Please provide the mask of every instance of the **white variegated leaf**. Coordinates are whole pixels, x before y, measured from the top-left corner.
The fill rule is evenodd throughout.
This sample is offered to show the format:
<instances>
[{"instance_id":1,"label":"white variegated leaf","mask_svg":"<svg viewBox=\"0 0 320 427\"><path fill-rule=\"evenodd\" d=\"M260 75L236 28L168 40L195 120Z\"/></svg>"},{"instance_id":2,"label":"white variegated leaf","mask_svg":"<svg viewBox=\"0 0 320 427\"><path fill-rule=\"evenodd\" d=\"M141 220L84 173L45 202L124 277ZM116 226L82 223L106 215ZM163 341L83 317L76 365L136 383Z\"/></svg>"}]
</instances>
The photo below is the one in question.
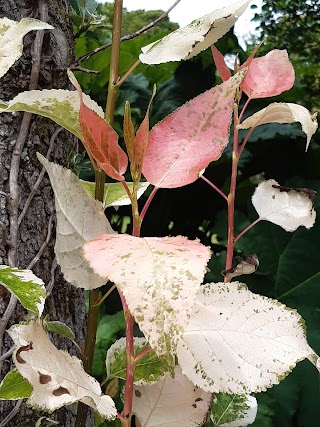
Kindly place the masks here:
<instances>
[{"instance_id":1,"label":"white variegated leaf","mask_svg":"<svg viewBox=\"0 0 320 427\"><path fill-rule=\"evenodd\" d=\"M282 187L274 180L268 180L259 184L252 197L252 202L261 220L266 220L278 225L290 232L295 231L300 225L309 228L313 226L316 218L316 213L313 207L313 199L315 194L312 190L306 189L293 189Z\"/></svg>"},{"instance_id":2,"label":"white variegated leaf","mask_svg":"<svg viewBox=\"0 0 320 427\"><path fill-rule=\"evenodd\" d=\"M257 402L256 398L250 395L237 395L218 393L213 396L213 400L211 406L211 419L215 426L220 427L246 427L254 422L257 414Z\"/></svg>"},{"instance_id":3,"label":"white variegated leaf","mask_svg":"<svg viewBox=\"0 0 320 427\"><path fill-rule=\"evenodd\" d=\"M214 11L199 19L195 20L185 27L180 28L159 40L148 45L142 48L142 53L139 57L142 63L149 64L157 64L175 61L187 60L200 53L221 38L235 23L237 19L246 9L251 0L239 0L230 5L223 7L223 3L219 4Z\"/></svg>"},{"instance_id":4,"label":"white variegated leaf","mask_svg":"<svg viewBox=\"0 0 320 427\"><path fill-rule=\"evenodd\" d=\"M4 265L0 265L0 283L16 296L22 305L27 309L35 313L40 317L42 314L44 307L46 292L44 282L30 270L24 270Z\"/></svg>"},{"instance_id":5,"label":"white variegated leaf","mask_svg":"<svg viewBox=\"0 0 320 427\"><path fill-rule=\"evenodd\" d=\"M93 289L101 286L105 284L105 280L95 273L89 265L83 255L82 246L85 242L104 233L114 233L104 213L102 204L89 195L75 174L59 165L50 162L38 153L37 156L48 172L55 195L55 202L57 217L57 231L55 250L58 262L67 281L77 287L88 289Z\"/></svg>"},{"instance_id":6,"label":"white variegated leaf","mask_svg":"<svg viewBox=\"0 0 320 427\"><path fill-rule=\"evenodd\" d=\"M176 366L174 379L168 374L161 380L155 384L147 386L134 386L133 407L133 411L139 419L142 427L196 427L202 425L211 401L211 394L204 391L196 387L186 376L181 373L181 368Z\"/></svg>"},{"instance_id":7,"label":"white variegated leaf","mask_svg":"<svg viewBox=\"0 0 320 427\"><path fill-rule=\"evenodd\" d=\"M53 29L54 27L44 22L30 18L24 18L17 22L4 17L0 19L0 78L6 74L9 69L15 62L15 61L21 57L23 50L23 39L26 34L34 30L38 30Z\"/></svg>"},{"instance_id":8,"label":"white variegated leaf","mask_svg":"<svg viewBox=\"0 0 320 427\"><path fill-rule=\"evenodd\" d=\"M306 339L304 322L297 312L288 308L277 301L250 292L245 285L238 282L209 284L202 287L198 295L193 313L182 337L179 342L177 350L178 360L184 374L200 388L215 393L247 394L263 391L277 383L290 372L297 362L314 354L313 350L309 346Z\"/></svg>"},{"instance_id":9,"label":"white variegated leaf","mask_svg":"<svg viewBox=\"0 0 320 427\"><path fill-rule=\"evenodd\" d=\"M25 111L49 118L75 135L83 141L83 137L78 118L80 107L79 95L76 91L72 91L59 89L53 89L49 90L35 90L23 92L19 94L12 100L8 102L0 101L0 113L6 112ZM83 98L85 105L96 112L101 117L105 116L104 115L102 108L86 94L84 94Z\"/></svg>"},{"instance_id":10,"label":"white variegated leaf","mask_svg":"<svg viewBox=\"0 0 320 427\"><path fill-rule=\"evenodd\" d=\"M307 140L306 151L308 148L311 138L318 128L317 117L317 113L312 114L304 107L300 105L292 103L273 103L244 120L241 124L236 127L239 129L246 129L268 123L287 123L300 122L302 129L307 136Z\"/></svg>"},{"instance_id":11,"label":"white variegated leaf","mask_svg":"<svg viewBox=\"0 0 320 427\"><path fill-rule=\"evenodd\" d=\"M50 340L39 321L33 321L28 324L21 324L12 326L8 331L16 346L13 356L16 367L22 376L28 380L33 387L33 391L28 401L30 405L50 412L65 405L80 401L92 407L101 415L113 420L117 413L113 400L108 396L102 394L100 386L98 382L84 371L81 361L75 357L70 355L64 351L57 349Z\"/></svg>"}]
</instances>

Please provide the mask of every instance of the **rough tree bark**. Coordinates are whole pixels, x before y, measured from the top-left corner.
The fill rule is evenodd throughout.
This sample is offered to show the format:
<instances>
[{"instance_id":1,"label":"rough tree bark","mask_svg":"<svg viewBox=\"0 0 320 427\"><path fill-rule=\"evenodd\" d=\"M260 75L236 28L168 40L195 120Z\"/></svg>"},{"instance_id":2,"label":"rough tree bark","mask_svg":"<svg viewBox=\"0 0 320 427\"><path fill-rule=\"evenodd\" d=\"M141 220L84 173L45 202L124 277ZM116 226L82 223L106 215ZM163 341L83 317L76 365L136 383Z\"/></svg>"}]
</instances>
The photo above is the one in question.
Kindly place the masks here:
<instances>
[{"instance_id":1,"label":"rough tree bark","mask_svg":"<svg viewBox=\"0 0 320 427\"><path fill-rule=\"evenodd\" d=\"M46 302L46 310L52 320L59 320L69 325L75 333L81 346L84 336L85 314L83 292L65 282L55 262L54 248L55 220L53 195L47 175L45 174L26 212L16 233L15 224L25 205L27 198L32 191L41 171L41 167L36 157L37 151L46 156L51 148L50 160L68 166L76 149L77 142L73 136L60 128L51 121L38 116L32 116L30 122L28 117L22 113L14 114L0 114L0 264L12 264L24 269L33 261L34 265L32 269L53 290ZM0 0L0 17L7 17L17 21L24 17L44 18L47 10L48 17L47 21L54 26L56 30L44 32L41 54L40 72L35 84L37 89L68 88L68 81L65 70L72 61L72 51L73 45L72 30L68 17L68 0ZM24 38L24 55L0 81L0 99L10 100L20 92L29 89L32 64L36 61L35 32L31 32ZM13 418L7 422L6 418L17 402L0 402L0 426L34 427L36 421L42 414L26 408L23 403ZM49 417L59 421L59 426L74 426L75 406L60 409ZM4 288L0 288L0 319L6 311L10 300L10 295ZM21 321L26 313L18 303L8 325ZM70 344L56 337L55 342L59 348L65 348L73 353L77 353ZM11 367L11 356L2 363L1 379ZM13 344L9 337L6 333L1 354L7 352ZM35 258L40 248L44 249L39 261ZM14 185L14 172L18 172L18 185ZM91 426L92 422L88 421L87 426Z\"/></svg>"}]
</instances>

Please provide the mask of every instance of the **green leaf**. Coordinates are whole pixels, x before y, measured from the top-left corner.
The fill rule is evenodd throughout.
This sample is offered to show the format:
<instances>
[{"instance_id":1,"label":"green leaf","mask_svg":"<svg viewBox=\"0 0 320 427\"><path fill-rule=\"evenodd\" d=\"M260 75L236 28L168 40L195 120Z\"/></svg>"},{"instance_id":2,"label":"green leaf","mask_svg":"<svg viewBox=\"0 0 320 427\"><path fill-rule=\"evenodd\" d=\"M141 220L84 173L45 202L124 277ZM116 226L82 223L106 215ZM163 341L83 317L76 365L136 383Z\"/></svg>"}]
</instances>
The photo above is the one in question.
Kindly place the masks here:
<instances>
[{"instance_id":1,"label":"green leaf","mask_svg":"<svg viewBox=\"0 0 320 427\"><path fill-rule=\"evenodd\" d=\"M219 393L214 395L213 401L211 405L211 419L215 425L221 425L233 423L236 421L236 424L231 425L243 426L252 423L255 418L257 409L256 399L250 396L246 395L235 395L229 394Z\"/></svg>"},{"instance_id":2,"label":"green leaf","mask_svg":"<svg viewBox=\"0 0 320 427\"><path fill-rule=\"evenodd\" d=\"M158 382L168 371L168 366L165 360L157 356L155 352L151 350L136 362L135 375L135 385L141 385L150 384ZM108 351L106 360L107 376L125 379L126 377L126 345L125 338L121 338L113 344ZM149 345L144 338L134 338L134 347L136 356L150 346Z\"/></svg>"},{"instance_id":3,"label":"green leaf","mask_svg":"<svg viewBox=\"0 0 320 427\"><path fill-rule=\"evenodd\" d=\"M31 384L16 370L18 369L13 369L8 373L2 381L0 385L0 400L16 400L30 397L33 390Z\"/></svg>"},{"instance_id":4,"label":"green leaf","mask_svg":"<svg viewBox=\"0 0 320 427\"><path fill-rule=\"evenodd\" d=\"M56 421L48 418L46 417L40 417L37 421L35 425L35 427L43 427L48 426L59 425L59 422Z\"/></svg>"},{"instance_id":5,"label":"green leaf","mask_svg":"<svg viewBox=\"0 0 320 427\"><path fill-rule=\"evenodd\" d=\"M18 268L2 265L0 268L0 283L16 296L23 306L27 309L35 313L39 316L41 316L44 306L46 292L44 284L42 280L33 274L32 270L19 270Z\"/></svg>"},{"instance_id":6,"label":"green leaf","mask_svg":"<svg viewBox=\"0 0 320 427\"><path fill-rule=\"evenodd\" d=\"M73 342L74 343L76 343L75 338L75 336L72 330L65 324L61 322L57 321L46 321L48 322L44 322L44 326L47 330L47 331L58 334L67 338Z\"/></svg>"},{"instance_id":7,"label":"green leaf","mask_svg":"<svg viewBox=\"0 0 320 427\"><path fill-rule=\"evenodd\" d=\"M130 205L130 200L121 182L115 183L109 183L105 184L103 204L104 208L112 206L117 206ZM90 194L94 197L95 191L95 183L81 180L83 185ZM138 188L138 198L144 193L150 184L147 182L140 182ZM133 182L127 182L127 185L132 193L133 187Z\"/></svg>"}]
</instances>

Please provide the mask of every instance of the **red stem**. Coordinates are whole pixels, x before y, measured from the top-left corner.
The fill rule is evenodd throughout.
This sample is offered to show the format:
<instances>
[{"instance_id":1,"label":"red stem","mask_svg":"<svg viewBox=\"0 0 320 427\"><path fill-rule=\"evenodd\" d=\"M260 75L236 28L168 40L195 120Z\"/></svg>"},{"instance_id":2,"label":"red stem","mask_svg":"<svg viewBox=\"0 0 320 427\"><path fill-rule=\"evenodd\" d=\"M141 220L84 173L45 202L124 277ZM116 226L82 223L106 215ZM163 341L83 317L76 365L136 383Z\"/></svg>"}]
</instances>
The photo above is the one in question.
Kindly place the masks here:
<instances>
[{"instance_id":1,"label":"red stem","mask_svg":"<svg viewBox=\"0 0 320 427\"><path fill-rule=\"evenodd\" d=\"M149 345L148 347L139 353L135 358L135 363L151 351L152 351L152 349Z\"/></svg>"},{"instance_id":2,"label":"red stem","mask_svg":"<svg viewBox=\"0 0 320 427\"><path fill-rule=\"evenodd\" d=\"M241 232L234 240L234 244L248 231L254 226L261 221L261 218L260 217L254 221Z\"/></svg>"},{"instance_id":3,"label":"red stem","mask_svg":"<svg viewBox=\"0 0 320 427\"><path fill-rule=\"evenodd\" d=\"M251 100L251 98L248 98L239 116L238 122L240 123L242 119L244 113L248 105Z\"/></svg>"},{"instance_id":4,"label":"red stem","mask_svg":"<svg viewBox=\"0 0 320 427\"><path fill-rule=\"evenodd\" d=\"M154 187L147 200L141 212L140 217L140 221L142 222L149 206L156 193L158 189L158 187Z\"/></svg>"},{"instance_id":5,"label":"red stem","mask_svg":"<svg viewBox=\"0 0 320 427\"><path fill-rule=\"evenodd\" d=\"M201 180L202 179L216 191L228 202L228 197L216 186L212 182L202 175L200 175Z\"/></svg>"}]
</instances>

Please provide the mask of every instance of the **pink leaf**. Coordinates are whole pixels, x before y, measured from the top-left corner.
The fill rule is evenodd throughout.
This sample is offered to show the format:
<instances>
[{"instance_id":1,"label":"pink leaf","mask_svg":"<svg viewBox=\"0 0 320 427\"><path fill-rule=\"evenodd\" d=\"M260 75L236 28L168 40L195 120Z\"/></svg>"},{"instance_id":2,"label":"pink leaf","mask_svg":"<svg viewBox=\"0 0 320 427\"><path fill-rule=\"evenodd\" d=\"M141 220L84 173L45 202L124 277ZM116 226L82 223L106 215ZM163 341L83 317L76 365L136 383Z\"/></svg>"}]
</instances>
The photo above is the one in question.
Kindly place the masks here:
<instances>
[{"instance_id":1,"label":"pink leaf","mask_svg":"<svg viewBox=\"0 0 320 427\"><path fill-rule=\"evenodd\" d=\"M224 81L228 80L231 76L231 75L230 71L225 62L224 57L217 48L213 45L212 44L211 48L214 61L218 72L222 80Z\"/></svg>"},{"instance_id":2,"label":"pink leaf","mask_svg":"<svg viewBox=\"0 0 320 427\"><path fill-rule=\"evenodd\" d=\"M168 116L151 130L142 171L147 180L156 187L173 188L184 186L197 180L200 171L206 168L210 162L219 158L228 142L230 124L235 92L247 70L243 70L222 84L209 90L188 102Z\"/></svg>"},{"instance_id":3,"label":"pink leaf","mask_svg":"<svg viewBox=\"0 0 320 427\"><path fill-rule=\"evenodd\" d=\"M253 99L270 97L278 95L287 90L291 89L294 83L295 76L293 67L289 60L288 55L286 50L274 50L262 57L252 59L247 73L241 85L242 90L246 93L249 98Z\"/></svg>"},{"instance_id":4,"label":"pink leaf","mask_svg":"<svg viewBox=\"0 0 320 427\"><path fill-rule=\"evenodd\" d=\"M194 301L205 273L205 267L210 257L210 249L204 246L199 241L191 241L184 237L142 238L125 235L115 235L105 234L84 245L84 254L93 269L101 276L112 281L120 288L124 295L129 308L153 349L160 355L166 355L172 360L178 340L190 316Z\"/></svg>"},{"instance_id":5,"label":"pink leaf","mask_svg":"<svg viewBox=\"0 0 320 427\"><path fill-rule=\"evenodd\" d=\"M94 111L89 108L84 104L82 92L81 88L74 75L69 71L69 77L72 83L78 91L80 99L80 105L79 120L85 143L85 145L89 155L95 160L99 168L105 171L106 174L112 178L120 181L124 180L123 174L125 173L128 163L128 159L126 154L118 144L118 135L111 126Z\"/></svg>"}]
</instances>

